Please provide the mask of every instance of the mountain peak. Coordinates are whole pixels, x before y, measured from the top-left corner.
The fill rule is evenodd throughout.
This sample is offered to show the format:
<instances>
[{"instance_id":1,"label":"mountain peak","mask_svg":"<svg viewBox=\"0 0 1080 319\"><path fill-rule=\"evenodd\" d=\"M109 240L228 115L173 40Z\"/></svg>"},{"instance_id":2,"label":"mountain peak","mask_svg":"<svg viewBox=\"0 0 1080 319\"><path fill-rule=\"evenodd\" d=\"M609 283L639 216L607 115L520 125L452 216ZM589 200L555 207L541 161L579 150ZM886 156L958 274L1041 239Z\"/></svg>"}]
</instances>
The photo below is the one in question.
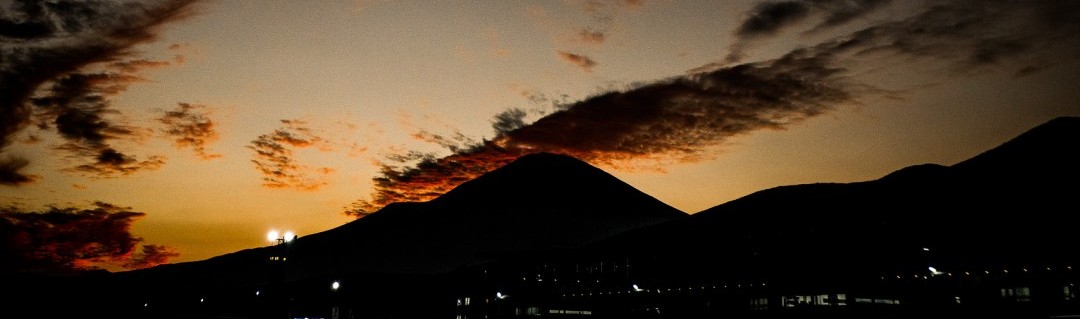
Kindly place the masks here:
<instances>
[{"instance_id":1,"label":"mountain peak","mask_svg":"<svg viewBox=\"0 0 1080 319\"><path fill-rule=\"evenodd\" d=\"M389 205L372 215L322 233L309 236L298 241L296 260L297 268L317 269L326 266L314 261L324 260L330 253L343 262L330 266L344 267L351 271L422 273L445 272L492 255L512 252L556 250L578 247L626 231L686 216L686 214L638 190L605 172L573 157L548 153L537 153L523 156L510 163L465 183L429 202Z\"/></svg>"},{"instance_id":2,"label":"mountain peak","mask_svg":"<svg viewBox=\"0 0 1080 319\"><path fill-rule=\"evenodd\" d=\"M576 158L566 155L550 153L533 153L521 157L508 164L471 181L465 182L432 202L458 202L463 201L494 202L519 202L524 201L542 205L552 201L543 199L558 198L557 202L565 204L584 204L597 201L588 197L599 196L614 200L624 197L650 197L617 179L604 171Z\"/></svg>"}]
</instances>

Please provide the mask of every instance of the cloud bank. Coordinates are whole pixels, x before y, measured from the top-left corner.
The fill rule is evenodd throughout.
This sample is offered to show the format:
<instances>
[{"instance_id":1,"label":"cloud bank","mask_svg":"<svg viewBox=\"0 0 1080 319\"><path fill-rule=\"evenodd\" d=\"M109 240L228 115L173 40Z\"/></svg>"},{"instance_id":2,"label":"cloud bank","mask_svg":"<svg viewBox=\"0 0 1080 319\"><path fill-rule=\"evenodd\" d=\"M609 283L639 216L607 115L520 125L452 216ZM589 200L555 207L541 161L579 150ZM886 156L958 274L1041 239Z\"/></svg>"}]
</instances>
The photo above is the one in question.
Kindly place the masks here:
<instances>
[{"instance_id":1,"label":"cloud bank","mask_svg":"<svg viewBox=\"0 0 1080 319\"><path fill-rule=\"evenodd\" d=\"M981 70L1007 69L1019 72L1037 72L1030 62L1046 63L1053 56L1042 56L1031 48L1063 46L1080 53L1077 37L1080 26L1072 22L1080 18L1080 3L1072 1L1044 1L1035 3L1008 1L959 1L935 2L912 16L881 22L809 47L797 49L773 60L739 64L711 63L686 74L600 95L561 106L558 110L531 123L524 122L521 110L501 113L492 122L497 136L476 144L455 146L456 151L445 157L416 153L387 158L370 198L358 200L345 209L348 215L363 217L393 202L431 200L462 183L501 166L522 155L537 152L551 152L571 155L600 166L628 167L651 162L694 162L711 157L719 146L733 138L759 130L780 130L846 105L859 104L862 97L892 93L855 80L850 66L866 60L917 63L931 61L948 65L953 76L965 76ZM766 3L755 8L739 28L743 36L763 39L804 19L816 19L810 29L834 26L852 20L888 2L884 1L795 1Z\"/></svg>"}]
</instances>

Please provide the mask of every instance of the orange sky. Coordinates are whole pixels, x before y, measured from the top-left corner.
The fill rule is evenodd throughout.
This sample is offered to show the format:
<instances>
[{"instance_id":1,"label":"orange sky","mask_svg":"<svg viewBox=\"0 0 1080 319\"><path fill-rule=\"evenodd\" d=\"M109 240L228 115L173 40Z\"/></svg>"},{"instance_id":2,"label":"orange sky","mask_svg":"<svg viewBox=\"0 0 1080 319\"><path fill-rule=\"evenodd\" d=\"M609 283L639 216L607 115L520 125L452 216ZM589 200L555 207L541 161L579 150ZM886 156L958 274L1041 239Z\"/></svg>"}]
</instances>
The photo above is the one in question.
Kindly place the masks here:
<instances>
[{"instance_id":1,"label":"orange sky","mask_svg":"<svg viewBox=\"0 0 1080 319\"><path fill-rule=\"evenodd\" d=\"M765 188L798 183L859 181L878 178L898 168L921 163L954 164L1056 116L1080 116L1080 53L1080 30L1069 19L1079 13L1070 1L1046 1L1034 4L973 1L691 1L672 0L439 2L415 1L163 1L139 3L156 10L130 11L121 6L97 8L102 15L45 33L34 33L34 18L10 4L0 19L23 26L0 35L6 135L0 159L26 159L17 171L31 181L0 185L0 204L32 210L47 206L88 206L97 200L147 213L133 228L147 242L176 248L182 255L173 261L197 260L264 244L267 229L294 230L302 236L334 227L354 219L342 213L358 202L371 211L398 197L378 197L398 191L436 190L423 199L455 185L444 178L473 176L519 153L541 150L577 155L680 210L693 213ZM466 165L455 171L417 171L412 179L390 178L384 172L405 172L424 159L440 165ZM101 122L67 122L73 110L100 117ZM73 128L89 123L110 123L88 131ZM34 69L38 83L17 76Z\"/></svg>"}]
</instances>

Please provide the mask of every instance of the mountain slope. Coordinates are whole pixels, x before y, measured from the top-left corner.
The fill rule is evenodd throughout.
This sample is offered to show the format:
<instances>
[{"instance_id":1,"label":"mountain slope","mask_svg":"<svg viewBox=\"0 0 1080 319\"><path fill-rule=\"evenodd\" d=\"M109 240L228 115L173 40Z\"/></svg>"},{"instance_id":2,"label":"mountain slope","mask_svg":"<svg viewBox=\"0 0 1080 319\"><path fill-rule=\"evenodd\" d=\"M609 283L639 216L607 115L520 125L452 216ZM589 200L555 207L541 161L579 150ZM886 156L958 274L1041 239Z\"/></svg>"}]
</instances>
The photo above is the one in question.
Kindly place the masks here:
<instances>
[{"instance_id":1,"label":"mountain slope","mask_svg":"<svg viewBox=\"0 0 1080 319\"><path fill-rule=\"evenodd\" d=\"M594 246L597 251L617 251L659 261L657 272L760 274L802 280L862 274L871 279L897 268L926 269L928 261L954 270L977 265L1021 265L1070 262L1080 259L1080 247L1072 238L1077 225L1080 165L1080 118L1059 118L1041 125L996 148L950 167L928 164L907 167L874 181L844 184L830 183L787 186L764 190L675 221L629 232Z\"/></svg>"},{"instance_id":2,"label":"mountain slope","mask_svg":"<svg viewBox=\"0 0 1080 319\"><path fill-rule=\"evenodd\" d=\"M542 153L525 156L503 167L462 185L430 202L394 204L372 215L329 231L302 238L295 243L295 264L298 271L314 273L348 271L423 273L445 272L493 254L512 252L574 248L628 230L680 217L685 214L639 191L604 172L572 157Z\"/></svg>"}]
</instances>

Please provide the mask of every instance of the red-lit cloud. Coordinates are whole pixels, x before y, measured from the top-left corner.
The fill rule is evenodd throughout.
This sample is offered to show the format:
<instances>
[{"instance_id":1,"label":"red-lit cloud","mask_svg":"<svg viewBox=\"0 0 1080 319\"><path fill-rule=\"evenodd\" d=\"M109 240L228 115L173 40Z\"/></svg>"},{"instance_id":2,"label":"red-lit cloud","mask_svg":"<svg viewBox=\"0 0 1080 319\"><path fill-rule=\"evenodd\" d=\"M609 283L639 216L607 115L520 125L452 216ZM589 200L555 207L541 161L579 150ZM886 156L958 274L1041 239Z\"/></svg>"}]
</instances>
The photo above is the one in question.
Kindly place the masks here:
<instances>
[{"instance_id":1,"label":"red-lit cloud","mask_svg":"<svg viewBox=\"0 0 1080 319\"><path fill-rule=\"evenodd\" d=\"M222 157L221 155L207 150L208 145L216 141L219 137L216 131L214 122L208 117L208 113L204 110L207 106L185 103L178 103L176 110L166 111L164 115L156 120L166 126L164 131L173 141L173 145L178 149L191 148L198 157L209 160Z\"/></svg>"},{"instance_id":2,"label":"red-lit cloud","mask_svg":"<svg viewBox=\"0 0 1080 319\"><path fill-rule=\"evenodd\" d=\"M137 252L137 247L144 240L130 233L131 225L146 213L132 211L128 208L101 202L97 202L89 209L51 207L42 212L27 212L12 208L0 208L0 273L22 272L65 273L93 269L107 265L118 265L128 269L143 268L163 263L179 255L170 249L159 245L142 245L142 250Z\"/></svg>"},{"instance_id":3,"label":"red-lit cloud","mask_svg":"<svg viewBox=\"0 0 1080 319\"><path fill-rule=\"evenodd\" d=\"M567 62L580 68L586 72L591 72L593 68L597 65L597 62L586 56L567 52L563 51L557 51L557 53L561 59Z\"/></svg>"},{"instance_id":4,"label":"red-lit cloud","mask_svg":"<svg viewBox=\"0 0 1080 319\"><path fill-rule=\"evenodd\" d=\"M316 190L328 183L322 177L333 172L327 168L310 167L299 163L294 157L293 149L300 148L315 147L324 151L330 151L331 147L324 139L314 134L311 129L306 126L306 122L298 120L282 120L283 127L270 134L261 135L250 143L247 147L255 151L253 162L256 168L263 176L263 186L270 188L287 188L311 191Z\"/></svg>"}]
</instances>

